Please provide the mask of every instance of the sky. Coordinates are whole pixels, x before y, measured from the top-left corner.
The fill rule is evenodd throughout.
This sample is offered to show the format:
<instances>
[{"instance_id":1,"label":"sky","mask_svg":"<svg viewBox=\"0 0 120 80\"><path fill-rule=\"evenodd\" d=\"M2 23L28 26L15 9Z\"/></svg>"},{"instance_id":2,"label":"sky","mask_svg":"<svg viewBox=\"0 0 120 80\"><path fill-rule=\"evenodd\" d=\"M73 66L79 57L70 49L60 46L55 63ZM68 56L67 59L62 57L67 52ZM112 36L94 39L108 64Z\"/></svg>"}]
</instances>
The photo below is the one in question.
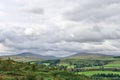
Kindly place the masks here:
<instances>
[{"instance_id":1,"label":"sky","mask_svg":"<svg viewBox=\"0 0 120 80\"><path fill-rule=\"evenodd\" d=\"M57 56L61 57L84 52L90 53L94 53L98 54L99 53L112 55L120 55L120 0L0 0L0 55L9 55L18 54L24 52L30 52L43 55L48 55Z\"/></svg>"}]
</instances>

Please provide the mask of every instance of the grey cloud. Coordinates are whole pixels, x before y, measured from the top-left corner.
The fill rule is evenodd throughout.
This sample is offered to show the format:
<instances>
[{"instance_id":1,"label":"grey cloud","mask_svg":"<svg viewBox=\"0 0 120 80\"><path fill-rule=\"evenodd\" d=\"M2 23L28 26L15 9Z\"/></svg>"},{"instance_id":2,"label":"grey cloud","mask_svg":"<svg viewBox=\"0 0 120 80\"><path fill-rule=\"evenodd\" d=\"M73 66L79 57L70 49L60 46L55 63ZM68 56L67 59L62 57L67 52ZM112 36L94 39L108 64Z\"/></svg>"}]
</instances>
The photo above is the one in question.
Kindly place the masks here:
<instances>
[{"instance_id":1,"label":"grey cloud","mask_svg":"<svg viewBox=\"0 0 120 80\"><path fill-rule=\"evenodd\" d=\"M113 17L115 14L115 16L119 16L120 12L119 13L120 9L119 7L120 1L118 0L111 0L107 1L103 0L98 1L96 0L91 0L90 2L85 5L84 4L81 8L81 6L77 7L77 8L65 13L64 15L67 19L75 21L88 21L95 22L104 21L108 19L109 21L109 18Z\"/></svg>"},{"instance_id":2,"label":"grey cloud","mask_svg":"<svg viewBox=\"0 0 120 80\"><path fill-rule=\"evenodd\" d=\"M73 39L73 43L67 42L61 42L62 40L64 41L68 41L68 39L61 36L62 38L54 38L50 39L49 40L50 36L58 37L51 34L52 35L43 35L41 36L46 36L47 38L42 37L40 36L36 36L36 39L32 40L34 39L31 39L24 35L21 35L21 36L16 32L11 29L12 30L7 30L6 32L6 30L1 32L0 38L4 39L3 40L1 43L10 48L17 50L22 50L20 51L24 50L28 50L33 51L31 50L36 51L64 51L62 50L72 52L78 51L77 52L82 50L80 50L81 46L80 48L80 43L76 43L75 39L74 41ZM56 39L58 39L57 42L58 44L55 43ZM49 43L52 41L53 41L53 43ZM59 35L62 35L60 32ZM43 40L48 39L45 41ZM57 31L56 34L58 33ZM31 35L30 37L32 37Z\"/></svg>"},{"instance_id":3,"label":"grey cloud","mask_svg":"<svg viewBox=\"0 0 120 80\"><path fill-rule=\"evenodd\" d=\"M20 34L19 31L18 31L14 29L10 29L1 31L0 39L2 44L3 44L8 47L17 51L22 51L26 50L31 51L39 51L37 52L44 51L42 52L51 51L56 52L61 51L65 51L73 53L76 52L81 52L88 51L92 52L93 51L95 52L104 50L104 46L103 48L98 48L94 47L94 45L100 46L98 45L100 45L107 40L113 40L120 39L120 36L118 32L117 34L114 30L108 33L104 33L102 30L98 31L99 29L97 26L97 30L94 26L93 29L90 29L84 30L80 32L79 30L75 31L75 32L70 29L61 30L57 28L57 31L56 29L52 29L48 31L44 32L44 34L39 35L27 36L24 34ZM94 48L91 49L89 46L88 49L86 49L82 48L86 45L82 45L85 43L91 45L91 47L93 46ZM72 32L74 36L70 36L70 33ZM72 30L74 30L74 27L72 27ZM95 44L96 42L98 44ZM106 50L108 49L106 48L105 48ZM22 30L24 30L23 28ZM94 44L92 44L93 42Z\"/></svg>"},{"instance_id":4,"label":"grey cloud","mask_svg":"<svg viewBox=\"0 0 120 80\"><path fill-rule=\"evenodd\" d=\"M39 8L34 8L26 10L26 12L30 13L43 15L44 14L44 10L45 9L41 8L37 7Z\"/></svg>"},{"instance_id":5,"label":"grey cloud","mask_svg":"<svg viewBox=\"0 0 120 80\"><path fill-rule=\"evenodd\" d=\"M55 42L54 40L55 38L56 42L62 41L73 42L77 42L84 43L89 42L87 43L92 42L104 42L106 40L111 40L120 39L120 37L119 33L115 32L117 31L115 30L110 31L109 29L109 33L107 30L106 32L101 29L100 27L96 26L94 26L93 29L88 29L81 31L79 31L79 27L74 33L74 26L72 29L73 31L72 31L68 29L64 31L60 32L61 31L57 31L52 37L52 41ZM71 32L73 36L70 36Z\"/></svg>"},{"instance_id":6,"label":"grey cloud","mask_svg":"<svg viewBox=\"0 0 120 80\"><path fill-rule=\"evenodd\" d=\"M115 40L117 41L111 41L112 46L119 48L120 48L120 40Z\"/></svg>"},{"instance_id":7,"label":"grey cloud","mask_svg":"<svg viewBox=\"0 0 120 80\"><path fill-rule=\"evenodd\" d=\"M60 1L60 4L61 5L56 5L59 1L52 3L54 4L50 3L47 6L45 2L45 10L49 13L45 14L44 7L42 9L42 6L36 5L36 1L37 2L41 3L41 0L36 0L33 4L35 5L30 4L29 7L30 8L22 6L23 14L21 11L19 14L19 10L14 10L19 7L13 8L12 6L11 8L14 12L11 11L9 14L9 8L8 10L8 14L2 15L0 14L2 22L0 24L4 24L4 25L9 22L11 24L9 24L4 28L0 26L0 44L2 44L7 47L9 47L11 52L20 52L27 51L34 52L46 55L54 55L59 56L63 55L63 56L75 53L84 52L96 52L113 51L117 51L120 45L119 44L120 37L119 22L120 14L119 10L120 10L119 6L120 2L119 0L98 0L85 0L87 1L77 0L76 2L73 0L68 0L66 1L66 3ZM14 27L10 27L12 23L12 25L18 25ZM76 8L75 4L80 4ZM38 18L38 15L45 15L43 16L39 16ZM67 1L70 3L68 4L67 5ZM8 20L8 22L4 21ZM55 14L53 13L58 12ZM74 2L74 4L71 3ZM27 6L27 1L26 4ZM13 5L8 5L11 6ZM66 14L61 14L64 13ZM12 15L15 14L14 16Z\"/></svg>"},{"instance_id":8,"label":"grey cloud","mask_svg":"<svg viewBox=\"0 0 120 80\"><path fill-rule=\"evenodd\" d=\"M94 26L93 27L93 31L100 32L102 31L102 27L96 25Z\"/></svg>"}]
</instances>

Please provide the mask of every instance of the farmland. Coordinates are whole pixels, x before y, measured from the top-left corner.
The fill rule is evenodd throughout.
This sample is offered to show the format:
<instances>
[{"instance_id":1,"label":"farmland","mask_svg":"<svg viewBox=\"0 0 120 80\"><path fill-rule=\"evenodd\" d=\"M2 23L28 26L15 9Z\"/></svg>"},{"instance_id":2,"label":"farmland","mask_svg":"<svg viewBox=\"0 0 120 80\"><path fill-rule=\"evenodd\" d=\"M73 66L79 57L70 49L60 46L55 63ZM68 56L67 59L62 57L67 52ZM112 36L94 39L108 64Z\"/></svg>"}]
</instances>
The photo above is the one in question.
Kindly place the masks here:
<instances>
[{"instance_id":1,"label":"farmland","mask_svg":"<svg viewBox=\"0 0 120 80\"><path fill-rule=\"evenodd\" d=\"M77 58L65 58L50 60L46 60L36 59L32 61L32 59L30 60L29 58L27 61L28 56L26 59L26 60L22 61L22 58L14 61L14 58L10 58L10 56L8 59L3 57L3 58L0 59L0 80L105 80L103 79L112 80L118 80L120 77L120 58L115 58L110 56L106 57L103 59L99 57L95 58L95 57L91 59L88 59L88 55L87 57Z\"/></svg>"},{"instance_id":2,"label":"farmland","mask_svg":"<svg viewBox=\"0 0 120 80\"><path fill-rule=\"evenodd\" d=\"M91 76L95 74L119 74L120 76L120 72L114 71L88 71L86 72L79 72L79 74L88 75L86 76Z\"/></svg>"}]
</instances>

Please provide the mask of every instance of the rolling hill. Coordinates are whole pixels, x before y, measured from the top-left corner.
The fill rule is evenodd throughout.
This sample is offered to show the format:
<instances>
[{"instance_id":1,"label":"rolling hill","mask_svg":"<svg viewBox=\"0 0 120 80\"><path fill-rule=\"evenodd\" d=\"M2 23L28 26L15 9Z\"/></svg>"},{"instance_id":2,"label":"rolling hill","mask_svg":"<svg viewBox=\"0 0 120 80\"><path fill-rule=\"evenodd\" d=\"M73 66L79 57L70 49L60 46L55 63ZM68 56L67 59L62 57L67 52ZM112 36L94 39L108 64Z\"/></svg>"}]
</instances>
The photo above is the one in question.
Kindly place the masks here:
<instances>
[{"instance_id":1,"label":"rolling hill","mask_svg":"<svg viewBox=\"0 0 120 80\"><path fill-rule=\"evenodd\" d=\"M42 59L44 60L45 58L45 60L50 59L57 59L57 57L51 56L45 56L41 55L28 52L25 52L20 54L14 55L17 56L28 57L32 57Z\"/></svg>"},{"instance_id":2,"label":"rolling hill","mask_svg":"<svg viewBox=\"0 0 120 80\"><path fill-rule=\"evenodd\" d=\"M59 59L57 57L51 56L45 56L33 53L29 52L25 52L18 54L14 55L4 56L0 56L0 58L6 59L10 58L16 61L35 61L38 60L36 61L41 60L46 60Z\"/></svg>"},{"instance_id":3,"label":"rolling hill","mask_svg":"<svg viewBox=\"0 0 120 80\"><path fill-rule=\"evenodd\" d=\"M97 53L78 53L67 57L65 58L72 59L106 59L109 58L107 59L114 57L110 55L101 54Z\"/></svg>"},{"instance_id":4,"label":"rolling hill","mask_svg":"<svg viewBox=\"0 0 120 80\"><path fill-rule=\"evenodd\" d=\"M42 55L29 52L24 52L19 54L7 56L0 56L0 58L2 58L6 59L10 58L16 61L35 61L44 60L48 60L61 59L61 60L64 59L62 60L67 59L91 59L89 60L94 59L111 59L114 57L110 55L101 54L97 53L86 53L82 52L84 53L79 53L65 57L60 57L62 58L58 57L50 56L46 56Z\"/></svg>"}]
</instances>

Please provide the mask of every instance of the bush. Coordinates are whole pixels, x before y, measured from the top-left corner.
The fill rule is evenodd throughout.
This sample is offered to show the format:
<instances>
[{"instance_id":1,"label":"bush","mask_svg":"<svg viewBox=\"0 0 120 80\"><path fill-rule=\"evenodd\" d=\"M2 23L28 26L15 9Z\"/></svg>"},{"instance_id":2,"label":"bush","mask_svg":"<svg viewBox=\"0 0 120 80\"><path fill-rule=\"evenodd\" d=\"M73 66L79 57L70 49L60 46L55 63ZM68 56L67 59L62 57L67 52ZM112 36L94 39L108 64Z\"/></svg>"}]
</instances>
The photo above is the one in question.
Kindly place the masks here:
<instances>
[{"instance_id":1,"label":"bush","mask_svg":"<svg viewBox=\"0 0 120 80\"><path fill-rule=\"evenodd\" d=\"M26 79L27 80L36 80L36 74L32 72L27 72L26 77L25 75Z\"/></svg>"}]
</instances>

